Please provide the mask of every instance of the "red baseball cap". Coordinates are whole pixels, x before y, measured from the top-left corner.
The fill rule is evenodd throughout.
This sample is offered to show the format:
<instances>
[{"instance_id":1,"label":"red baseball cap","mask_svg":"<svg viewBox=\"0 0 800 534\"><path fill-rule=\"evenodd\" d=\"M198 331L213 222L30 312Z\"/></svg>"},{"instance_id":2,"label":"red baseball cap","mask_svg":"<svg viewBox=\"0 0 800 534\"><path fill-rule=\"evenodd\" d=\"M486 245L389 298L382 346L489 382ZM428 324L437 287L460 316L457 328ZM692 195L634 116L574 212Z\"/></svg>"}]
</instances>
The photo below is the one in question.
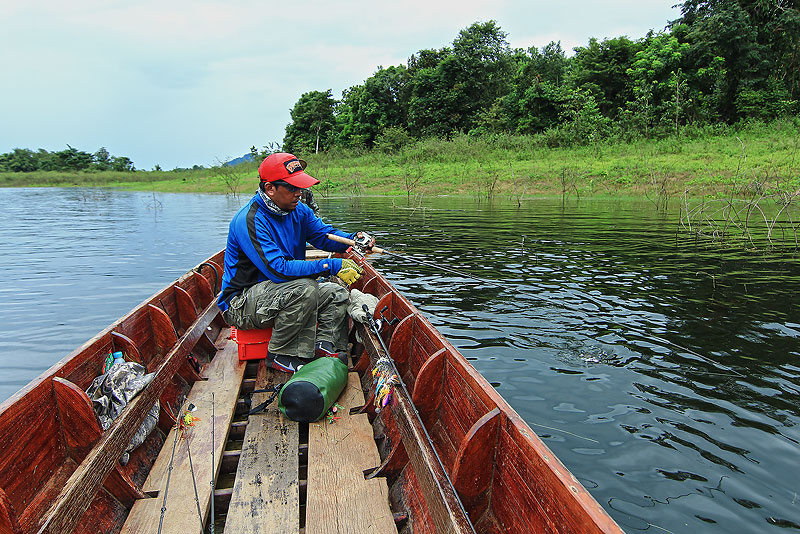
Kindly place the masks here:
<instances>
[{"instance_id":1,"label":"red baseball cap","mask_svg":"<svg viewBox=\"0 0 800 534\"><path fill-rule=\"evenodd\" d=\"M283 181L291 185L301 188L308 188L321 182L304 172L305 162L298 159L294 154L280 152L269 155L260 165L258 171L259 177L262 182L268 182Z\"/></svg>"}]
</instances>

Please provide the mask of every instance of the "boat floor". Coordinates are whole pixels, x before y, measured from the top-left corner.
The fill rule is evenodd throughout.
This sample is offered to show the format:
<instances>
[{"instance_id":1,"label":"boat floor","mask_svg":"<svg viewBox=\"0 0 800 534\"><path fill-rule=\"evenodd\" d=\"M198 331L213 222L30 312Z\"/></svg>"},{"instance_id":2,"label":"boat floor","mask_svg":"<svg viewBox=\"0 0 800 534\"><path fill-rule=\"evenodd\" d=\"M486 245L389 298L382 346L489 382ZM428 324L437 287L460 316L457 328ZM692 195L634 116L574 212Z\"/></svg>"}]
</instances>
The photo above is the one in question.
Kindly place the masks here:
<instances>
[{"instance_id":1,"label":"boat floor","mask_svg":"<svg viewBox=\"0 0 800 534\"><path fill-rule=\"evenodd\" d=\"M347 387L338 400L341 409L333 423L325 419L305 426L289 420L281 414L275 401L264 412L248 416L243 437L229 442L228 432L238 411L246 411L239 396L246 365L238 360L237 345L229 339L229 329L223 329L217 342L218 352L201 374L208 380L195 382L187 398L198 409L191 414L199 419L184 431L172 430L142 490L152 497L136 501L121 531L125 533L154 532L201 532L208 523L212 496L211 477L212 467L218 482L221 465L241 442L236 470L226 514L214 521L218 533L224 518L224 533L277 532L333 533L340 532L398 532L389 503L387 481L383 478L365 479L364 472L380 465L380 459L367 414L350 414L350 409L365 404L358 373L350 373ZM263 389L288 379L289 375L268 369L261 359L252 389ZM269 393L252 394L252 406L265 400ZM212 443L212 397L213 401L214 438Z\"/></svg>"}]
</instances>

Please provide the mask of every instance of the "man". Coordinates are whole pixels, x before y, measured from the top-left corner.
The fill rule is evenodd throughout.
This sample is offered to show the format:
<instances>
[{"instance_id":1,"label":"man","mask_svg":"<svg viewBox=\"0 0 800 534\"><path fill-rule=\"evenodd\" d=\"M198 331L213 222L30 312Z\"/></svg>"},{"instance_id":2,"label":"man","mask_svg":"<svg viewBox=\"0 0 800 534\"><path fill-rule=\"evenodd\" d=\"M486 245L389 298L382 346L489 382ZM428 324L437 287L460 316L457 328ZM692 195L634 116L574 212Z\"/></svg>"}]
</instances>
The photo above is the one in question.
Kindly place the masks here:
<instances>
[{"instance_id":1,"label":"man","mask_svg":"<svg viewBox=\"0 0 800 534\"><path fill-rule=\"evenodd\" d=\"M227 323L242 329L273 328L268 348L268 365L291 373L316 357L345 355L347 339L347 315L348 291L337 283L317 282L317 277L335 275L349 285L358 279L364 270L351 259L330 258L310 261L305 260L306 243L330 252L344 252L348 246L326 238L329 233L349 238L368 248L376 242L367 232L347 234L323 222L300 200L303 190L320 182L304 172L305 165L292 154L278 153L268 156L259 167L259 189L252 199L238 211L230 223L221 293L217 303Z\"/></svg>"}]
</instances>

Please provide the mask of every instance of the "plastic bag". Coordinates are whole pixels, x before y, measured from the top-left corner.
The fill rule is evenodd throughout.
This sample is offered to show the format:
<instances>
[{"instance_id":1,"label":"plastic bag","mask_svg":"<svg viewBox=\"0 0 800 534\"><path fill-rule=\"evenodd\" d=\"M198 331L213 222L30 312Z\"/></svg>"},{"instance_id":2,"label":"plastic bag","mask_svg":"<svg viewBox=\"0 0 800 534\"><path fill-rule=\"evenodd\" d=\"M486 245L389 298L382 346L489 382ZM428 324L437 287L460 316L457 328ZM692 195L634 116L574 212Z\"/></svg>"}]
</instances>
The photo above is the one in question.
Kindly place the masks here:
<instances>
[{"instance_id":1,"label":"plastic bag","mask_svg":"<svg viewBox=\"0 0 800 534\"><path fill-rule=\"evenodd\" d=\"M106 373L95 378L86 392L92 402L93 407L103 430L107 430L114 419L118 417L131 400L153 380L155 373L146 374L146 370L142 365L135 362L115 363ZM141 444L155 427L158 420L160 406L157 401L148 413L139 429L127 447L120 461L124 464L128 461L129 452Z\"/></svg>"}]
</instances>

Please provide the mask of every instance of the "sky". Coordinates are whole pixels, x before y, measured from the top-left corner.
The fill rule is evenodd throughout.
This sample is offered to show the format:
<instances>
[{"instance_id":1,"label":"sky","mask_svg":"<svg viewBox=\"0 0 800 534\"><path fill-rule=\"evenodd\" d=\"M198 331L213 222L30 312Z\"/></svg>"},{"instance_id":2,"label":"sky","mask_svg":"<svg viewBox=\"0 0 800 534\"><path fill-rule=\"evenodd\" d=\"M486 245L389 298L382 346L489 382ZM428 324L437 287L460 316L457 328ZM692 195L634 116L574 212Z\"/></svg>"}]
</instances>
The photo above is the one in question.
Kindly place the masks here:
<instances>
[{"instance_id":1,"label":"sky","mask_svg":"<svg viewBox=\"0 0 800 534\"><path fill-rule=\"evenodd\" d=\"M0 0L0 154L16 148L63 150L68 146L91 153L104 146L112 155L130 157L138 169L187 167L209 165L246 154L251 147L282 141L293 105L304 92L331 89L335 98L340 98L343 90L362 83L381 66L405 64L410 56L421 49L448 47L460 31L476 21L496 20L513 48L541 47L552 41L560 41L564 50L586 45L591 37L602 39L625 35L636 40L652 29L658 32L679 15L675 0L566 0L561 2L534 0L370 0L296 0L292 2L233 0L226 2L189 1L47 0Z\"/></svg>"}]
</instances>

